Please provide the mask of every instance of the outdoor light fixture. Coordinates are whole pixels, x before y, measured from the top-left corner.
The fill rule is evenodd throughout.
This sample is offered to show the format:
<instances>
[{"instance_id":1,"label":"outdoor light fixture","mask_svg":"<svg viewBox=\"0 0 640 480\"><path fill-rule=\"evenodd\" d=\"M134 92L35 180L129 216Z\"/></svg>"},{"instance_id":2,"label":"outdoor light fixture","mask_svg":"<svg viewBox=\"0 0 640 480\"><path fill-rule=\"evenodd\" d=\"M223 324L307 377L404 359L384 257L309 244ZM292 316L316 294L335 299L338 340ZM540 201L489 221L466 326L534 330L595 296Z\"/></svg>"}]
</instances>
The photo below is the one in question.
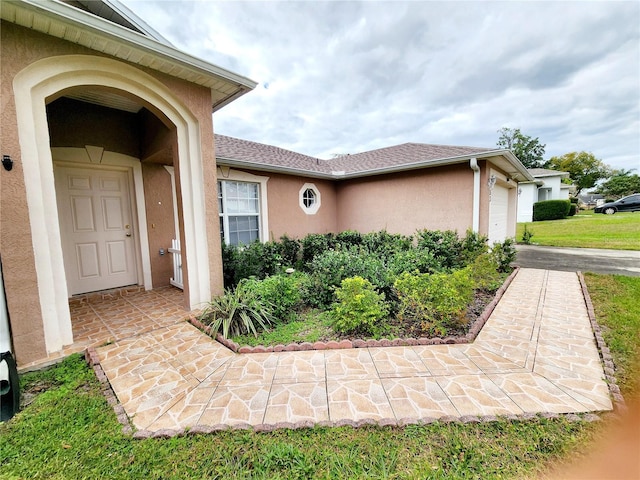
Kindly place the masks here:
<instances>
[{"instance_id":1,"label":"outdoor light fixture","mask_svg":"<svg viewBox=\"0 0 640 480\"><path fill-rule=\"evenodd\" d=\"M488 185L489 189L493 189L494 185L495 186L497 179L497 177L496 176L492 174L489 178L488 181Z\"/></svg>"},{"instance_id":2,"label":"outdoor light fixture","mask_svg":"<svg viewBox=\"0 0 640 480\"><path fill-rule=\"evenodd\" d=\"M8 171L11 171L13 167L13 161L9 155L3 155L2 162L3 167Z\"/></svg>"}]
</instances>

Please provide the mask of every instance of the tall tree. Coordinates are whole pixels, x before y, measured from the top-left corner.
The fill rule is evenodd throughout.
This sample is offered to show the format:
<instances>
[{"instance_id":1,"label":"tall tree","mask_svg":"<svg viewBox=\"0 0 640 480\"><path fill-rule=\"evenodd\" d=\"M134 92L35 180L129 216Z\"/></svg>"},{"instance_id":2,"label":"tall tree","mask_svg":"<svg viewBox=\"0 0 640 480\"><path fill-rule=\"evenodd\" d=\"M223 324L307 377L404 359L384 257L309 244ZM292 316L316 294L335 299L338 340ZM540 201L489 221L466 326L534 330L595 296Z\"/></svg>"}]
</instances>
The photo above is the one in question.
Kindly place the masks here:
<instances>
[{"instance_id":1,"label":"tall tree","mask_svg":"<svg viewBox=\"0 0 640 480\"><path fill-rule=\"evenodd\" d=\"M611 177L604 182L598 187L597 192L608 198L619 198L636 193L640 193L640 176L637 174L631 174L632 170L616 170Z\"/></svg>"},{"instance_id":2,"label":"tall tree","mask_svg":"<svg viewBox=\"0 0 640 480\"><path fill-rule=\"evenodd\" d=\"M541 144L538 137L534 138L522 133L519 128L513 129L504 127L497 131L500 135L497 145L504 148L510 149L514 154L523 164L527 168L537 168L542 166L546 144Z\"/></svg>"},{"instance_id":3,"label":"tall tree","mask_svg":"<svg viewBox=\"0 0 640 480\"><path fill-rule=\"evenodd\" d=\"M590 152L572 152L559 156L554 156L543 165L547 168L567 172L569 172L571 179L576 187L577 193L584 189L592 188L600 180L609 177L613 170Z\"/></svg>"}]
</instances>

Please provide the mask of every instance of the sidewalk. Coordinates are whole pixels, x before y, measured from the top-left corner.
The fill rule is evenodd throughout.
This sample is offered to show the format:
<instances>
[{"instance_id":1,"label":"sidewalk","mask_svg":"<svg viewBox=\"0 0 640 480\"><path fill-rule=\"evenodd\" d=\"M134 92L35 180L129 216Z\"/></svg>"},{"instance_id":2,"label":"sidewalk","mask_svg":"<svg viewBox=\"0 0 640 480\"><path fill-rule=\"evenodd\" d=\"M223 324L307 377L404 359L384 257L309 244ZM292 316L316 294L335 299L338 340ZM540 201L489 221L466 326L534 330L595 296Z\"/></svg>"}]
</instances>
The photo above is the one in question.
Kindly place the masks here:
<instances>
[{"instance_id":1,"label":"sidewalk","mask_svg":"<svg viewBox=\"0 0 640 480\"><path fill-rule=\"evenodd\" d=\"M96 349L101 363L113 389L135 427L140 430L182 429L197 426L271 425L303 422L331 424L346 420L413 421L446 417L512 415L547 412L564 413L611 410L612 404L576 273L528 269L521 269L473 344L456 345L365 348L342 350L242 354L235 354L188 324L180 323Z\"/></svg>"}]
</instances>

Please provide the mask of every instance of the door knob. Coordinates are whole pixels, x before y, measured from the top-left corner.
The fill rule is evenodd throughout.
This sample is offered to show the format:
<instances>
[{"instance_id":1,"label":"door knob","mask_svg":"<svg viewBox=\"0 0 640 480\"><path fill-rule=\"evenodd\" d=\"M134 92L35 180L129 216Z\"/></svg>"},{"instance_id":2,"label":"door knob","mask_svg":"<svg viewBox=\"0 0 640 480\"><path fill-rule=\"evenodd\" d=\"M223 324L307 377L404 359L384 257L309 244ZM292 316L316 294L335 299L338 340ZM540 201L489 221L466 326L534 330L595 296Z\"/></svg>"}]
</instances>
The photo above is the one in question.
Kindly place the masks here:
<instances>
[{"instance_id":1,"label":"door knob","mask_svg":"<svg viewBox=\"0 0 640 480\"><path fill-rule=\"evenodd\" d=\"M129 232L127 233L126 234L127 237L131 237L132 234Z\"/></svg>"}]
</instances>

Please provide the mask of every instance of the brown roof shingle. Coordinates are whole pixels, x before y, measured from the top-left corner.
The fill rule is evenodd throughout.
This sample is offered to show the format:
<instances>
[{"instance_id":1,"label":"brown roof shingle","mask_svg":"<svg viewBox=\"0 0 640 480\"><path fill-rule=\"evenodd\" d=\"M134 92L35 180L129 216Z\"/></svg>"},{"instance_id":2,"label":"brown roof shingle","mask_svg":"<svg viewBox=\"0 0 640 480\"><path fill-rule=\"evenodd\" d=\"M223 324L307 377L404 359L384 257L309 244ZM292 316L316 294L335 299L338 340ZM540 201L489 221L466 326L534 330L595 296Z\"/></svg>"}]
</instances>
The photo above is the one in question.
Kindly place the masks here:
<instances>
[{"instance_id":1,"label":"brown roof shingle","mask_svg":"<svg viewBox=\"0 0 640 480\"><path fill-rule=\"evenodd\" d=\"M257 167L291 169L324 176L334 176L362 174L382 169L407 167L413 164L420 164L426 166L431 162L436 164L440 161L460 157L467 157L495 151L495 148L437 145L413 143L408 143L355 154L345 155L329 160L325 160L316 158L273 146L216 134L215 138L216 146L216 156L220 163L227 161L253 164Z\"/></svg>"}]
</instances>

